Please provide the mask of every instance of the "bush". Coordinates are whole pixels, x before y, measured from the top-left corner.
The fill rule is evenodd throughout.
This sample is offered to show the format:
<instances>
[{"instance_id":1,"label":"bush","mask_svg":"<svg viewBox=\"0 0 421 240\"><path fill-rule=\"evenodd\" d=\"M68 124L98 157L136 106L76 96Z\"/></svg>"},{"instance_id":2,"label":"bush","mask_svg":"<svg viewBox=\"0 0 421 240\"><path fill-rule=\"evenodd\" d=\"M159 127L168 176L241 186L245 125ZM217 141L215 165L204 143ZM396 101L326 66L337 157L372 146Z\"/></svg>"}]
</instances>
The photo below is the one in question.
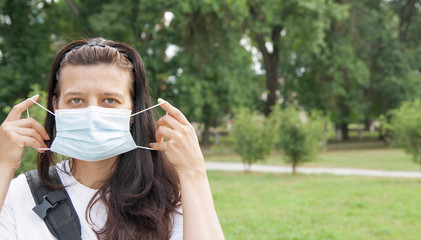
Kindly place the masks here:
<instances>
[{"instance_id":1,"label":"bush","mask_svg":"<svg viewBox=\"0 0 421 240\"><path fill-rule=\"evenodd\" d=\"M302 163L314 160L318 149L321 147L326 134L324 130L327 119L317 112L313 112L309 117L305 113L301 113L293 107L289 107L285 109L281 109L278 105L274 109L270 117L272 124L274 127L275 136L277 136L276 143L277 149L281 149L283 152L285 161L292 164L293 174L295 174L297 166Z\"/></svg>"},{"instance_id":2,"label":"bush","mask_svg":"<svg viewBox=\"0 0 421 240\"><path fill-rule=\"evenodd\" d=\"M234 120L233 126L230 134L232 138L234 151L239 154L242 158L243 163L248 165L248 170L250 170L252 164L259 160L265 160L270 154L273 151L275 142L273 136L273 131L264 117L243 108L238 111Z\"/></svg>"},{"instance_id":3,"label":"bush","mask_svg":"<svg viewBox=\"0 0 421 240\"><path fill-rule=\"evenodd\" d=\"M382 122L383 130L387 132L391 132L392 140L395 145L402 147L408 154L412 155L414 162L421 165L421 100L415 100L411 102L404 102L400 108L393 110L389 111L387 117L382 117L383 121Z\"/></svg>"}]
</instances>

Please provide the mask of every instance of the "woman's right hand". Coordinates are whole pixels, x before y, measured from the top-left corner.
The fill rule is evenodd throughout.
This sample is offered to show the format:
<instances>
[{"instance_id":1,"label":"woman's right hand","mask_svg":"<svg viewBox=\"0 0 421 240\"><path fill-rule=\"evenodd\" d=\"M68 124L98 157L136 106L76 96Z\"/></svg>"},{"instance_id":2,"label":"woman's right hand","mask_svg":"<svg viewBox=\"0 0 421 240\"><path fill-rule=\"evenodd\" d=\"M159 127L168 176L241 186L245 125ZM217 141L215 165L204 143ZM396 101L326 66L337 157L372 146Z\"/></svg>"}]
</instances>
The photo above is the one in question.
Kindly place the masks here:
<instances>
[{"instance_id":1,"label":"woman's right hand","mask_svg":"<svg viewBox=\"0 0 421 240\"><path fill-rule=\"evenodd\" d=\"M19 168L24 147L32 147L36 149L41 148L48 148L43 140L49 140L49 137L44 127L33 118L20 119L23 112L25 111L35 103L29 99L26 100L14 106L10 113L0 127L0 168L15 171ZM30 99L38 101L39 97L38 94Z\"/></svg>"}]
</instances>

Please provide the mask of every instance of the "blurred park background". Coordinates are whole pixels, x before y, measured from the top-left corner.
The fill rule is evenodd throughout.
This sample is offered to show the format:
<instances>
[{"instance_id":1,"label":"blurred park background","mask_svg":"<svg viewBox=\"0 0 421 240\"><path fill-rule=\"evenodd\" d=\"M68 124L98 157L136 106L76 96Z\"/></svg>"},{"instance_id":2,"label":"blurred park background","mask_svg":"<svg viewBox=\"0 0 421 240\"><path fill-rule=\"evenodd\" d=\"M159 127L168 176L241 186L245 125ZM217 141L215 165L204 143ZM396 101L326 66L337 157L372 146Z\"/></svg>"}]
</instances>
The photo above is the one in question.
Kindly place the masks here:
<instances>
[{"instance_id":1,"label":"blurred park background","mask_svg":"<svg viewBox=\"0 0 421 240\"><path fill-rule=\"evenodd\" d=\"M51 63L55 53L69 41L90 37L98 37L125 42L137 48L144 60L153 101L160 97L171 102L183 112L196 128L207 162L243 162L245 172L208 171L218 214L227 239L421 239L421 178L409 178L261 173L252 171L255 163L271 166L291 166L292 172L301 167L349 168L396 171L421 171L421 0L183 0L127 0L90 0L0 0L0 120L4 120L13 105L29 96L41 94L40 102L45 105L45 89ZM36 150L26 148L19 174L36 167ZM33 106L29 114L42 123L46 112Z\"/></svg>"}]
</instances>

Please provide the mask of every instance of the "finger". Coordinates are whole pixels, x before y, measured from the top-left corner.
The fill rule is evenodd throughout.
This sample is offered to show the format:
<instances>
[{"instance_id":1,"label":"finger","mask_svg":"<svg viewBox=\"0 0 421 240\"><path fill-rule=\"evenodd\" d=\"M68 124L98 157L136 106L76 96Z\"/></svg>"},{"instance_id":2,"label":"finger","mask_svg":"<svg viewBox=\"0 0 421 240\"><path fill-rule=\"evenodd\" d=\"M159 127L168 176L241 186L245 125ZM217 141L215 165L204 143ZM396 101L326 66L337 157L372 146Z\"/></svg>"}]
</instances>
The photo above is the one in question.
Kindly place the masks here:
<instances>
[{"instance_id":1,"label":"finger","mask_svg":"<svg viewBox=\"0 0 421 240\"><path fill-rule=\"evenodd\" d=\"M13 126L23 128L31 128L37 131L40 136L45 140L49 140L50 139L44 127L34 119L32 118L28 118L30 119L20 119L14 122L13 125Z\"/></svg>"},{"instance_id":2,"label":"finger","mask_svg":"<svg viewBox=\"0 0 421 240\"><path fill-rule=\"evenodd\" d=\"M149 146L155 150L159 151L163 151L165 152L167 150L168 146L168 142L158 142L154 143L150 143Z\"/></svg>"},{"instance_id":3,"label":"finger","mask_svg":"<svg viewBox=\"0 0 421 240\"><path fill-rule=\"evenodd\" d=\"M30 100L38 101L39 97L39 95L37 95L33 96L33 97L29 99L29 98L14 106L9 114L6 119L5 122L14 121L20 119L22 113L30 107L35 104L35 103Z\"/></svg>"},{"instance_id":4,"label":"finger","mask_svg":"<svg viewBox=\"0 0 421 240\"><path fill-rule=\"evenodd\" d=\"M24 136L33 138L37 140L43 148L47 148L47 147L44 141L36 130L29 128L15 128L14 131L17 134L21 136Z\"/></svg>"},{"instance_id":5,"label":"finger","mask_svg":"<svg viewBox=\"0 0 421 240\"><path fill-rule=\"evenodd\" d=\"M42 146L35 138L25 136L21 136L22 138L23 143L25 147L31 147L35 149L40 152L43 152L43 150L38 150L39 148L43 148L43 144Z\"/></svg>"},{"instance_id":6,"label":"finger","mask_svg":"<svg viewBox=\"0 0 421 240\"><path fill-rule=\"evenodd\" d=\"M179 123L176 119L169 115L166 115L162 117L157 121L157 128L162 127L160 126L165 126L169 127L174 130L181 129L180 122Z\"/></svg>"},{"instance_id":7,"label":"finger","mask_svg":"<svg viewBox=\"0 0 421 240\"><path fill-rule=\"evenodd\" d=\"M185 125L188 125L189 123L187 119L181 111L173 106L169 103L162 99L158 99L158 103L166 102L160 105L160 107L164 110L171 116L175 118L176 120Z\"/></svg>"},{"instance_id":8,"label":"finger","mask_svg":"<svg viewBox=\"0 0 421 240\"><path fill-rule=\"evenodd\" d=\"M164 137L168 140L172 139L176 136L176 132L172 129L169 128L165 126L162 126L158 128L155 134L155 138L157 142L161 142L162 138Z\"/></svg>"}]
</instances>

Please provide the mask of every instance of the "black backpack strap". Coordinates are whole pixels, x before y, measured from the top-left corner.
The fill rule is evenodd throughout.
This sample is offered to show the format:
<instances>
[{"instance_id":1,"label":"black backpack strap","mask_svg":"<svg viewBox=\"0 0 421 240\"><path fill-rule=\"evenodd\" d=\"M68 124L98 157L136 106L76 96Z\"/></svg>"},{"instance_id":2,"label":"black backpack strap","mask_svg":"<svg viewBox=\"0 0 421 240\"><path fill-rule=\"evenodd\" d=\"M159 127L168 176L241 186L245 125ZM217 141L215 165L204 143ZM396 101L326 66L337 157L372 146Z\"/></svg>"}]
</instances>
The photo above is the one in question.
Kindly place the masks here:
<instances>
[{"instance_id":1,"label":"black backpack strap","mask_svg":"<svg viewBox=\"0 0 421 240\"><path fill-rule=\"evenodd\" d=\"M42 184L41 180L36 169L30 171L25 174L33 197L35 201L36 205L33 209L34 212L44 220L49 230L57 239L64 240L77 240L81 239L81 227L79 219L66 190L64 189L55 190L48 188ZM48 170L53 184L62 185L60 178L54 165Z\"/></svg>"}]
</instances>

